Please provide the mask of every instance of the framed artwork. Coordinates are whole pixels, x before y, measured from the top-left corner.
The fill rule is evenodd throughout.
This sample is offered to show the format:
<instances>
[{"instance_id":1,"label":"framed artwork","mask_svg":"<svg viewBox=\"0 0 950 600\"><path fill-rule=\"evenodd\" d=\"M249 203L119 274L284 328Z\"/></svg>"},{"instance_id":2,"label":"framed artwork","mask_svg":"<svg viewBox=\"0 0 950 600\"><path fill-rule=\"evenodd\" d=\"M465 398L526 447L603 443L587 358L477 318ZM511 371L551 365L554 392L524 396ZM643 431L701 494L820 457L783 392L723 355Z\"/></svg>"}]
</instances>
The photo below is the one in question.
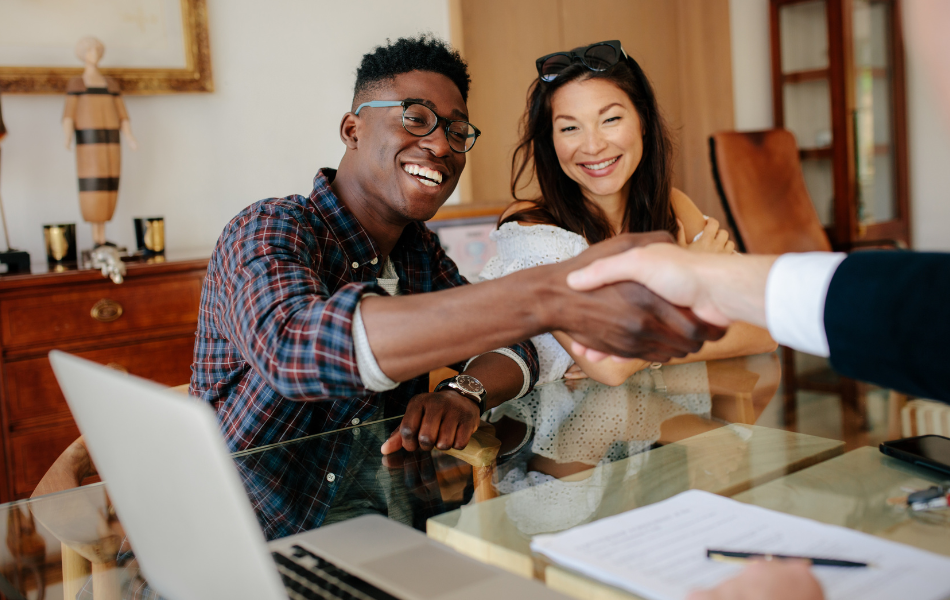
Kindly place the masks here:
<instances>
[{"instance_id":1,"label":"framed artwork","mask_svg":"<svg viewBox=\"0 0 950 600\"><path fill-rule=\"evenodd\" d=\"M430 221L425 224L437 234L446 253L456 264L460 273L471 282L475 282L484 265L496 254L496 244L488 235L496 228L498 217L494 215L473 217Z\"/></svg>"},{"instance_id":2,"label":"framed artwork","mask_svg":"<svg viewBox=\"0 0 950 600\"><path fill-rule=\"evenodd\" d=\"M206 0L42 0L1 0L0 5L0 92L34 94L64 94L68 79L82 74L81 62L74 53L76 43L85 36L94 36L102 41L107 49L100 66L103 73L118 80L124 94L153 94L213 91Z\"/></svg>"}]
</instances>

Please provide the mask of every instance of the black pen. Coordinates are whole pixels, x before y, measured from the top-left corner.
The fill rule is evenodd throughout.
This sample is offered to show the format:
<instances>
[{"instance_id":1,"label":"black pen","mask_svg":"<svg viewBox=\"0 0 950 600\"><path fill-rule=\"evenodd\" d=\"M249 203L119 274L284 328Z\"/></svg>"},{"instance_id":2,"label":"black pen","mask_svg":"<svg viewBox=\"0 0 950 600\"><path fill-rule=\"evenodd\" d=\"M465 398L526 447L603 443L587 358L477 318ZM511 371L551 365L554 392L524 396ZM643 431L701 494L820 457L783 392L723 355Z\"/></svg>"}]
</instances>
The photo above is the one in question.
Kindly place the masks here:
<instances>
[{"instance_id":1,"label":"black pen","mask_svg":"<svg viewBox=\"0 0 950 600\"><path fill-rule=\"evenodd\" d=\"M869 567L868 563L848 561L844 560L798 556L775 554L732 551L714 549L707 549L707 558L718 561L727 562L747 562L754 559L771 560L800 560L808 562L812 565L817 566L826 566L852 568Z\"/></svg>"}]
</instances>

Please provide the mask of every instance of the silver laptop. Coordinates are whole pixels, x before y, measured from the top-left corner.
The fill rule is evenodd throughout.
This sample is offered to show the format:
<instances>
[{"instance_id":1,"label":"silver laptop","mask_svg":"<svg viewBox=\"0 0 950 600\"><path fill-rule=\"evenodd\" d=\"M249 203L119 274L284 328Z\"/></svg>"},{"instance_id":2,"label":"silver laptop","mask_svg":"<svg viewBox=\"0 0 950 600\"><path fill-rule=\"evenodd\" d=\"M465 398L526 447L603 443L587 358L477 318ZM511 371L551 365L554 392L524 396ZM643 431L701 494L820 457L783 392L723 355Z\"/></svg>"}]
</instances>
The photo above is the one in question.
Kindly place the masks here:
<instances>
[{"instance_id":1,"label":"silver laptop","mask_svg":"<svg viewBox=\"0 0 950 600\"><path fill-rule=\"evenodd\" d=\"M218 598L301 598L448 599L457 600L566 598L537 583L477 562L427 538L424 534L380 516L366 516L266 543L234 464L230 458L210 405L173 392L158 385L55 350L49 354L53 369L150 586L167 598L178 600Z\"/></svg>"}]
</instances>

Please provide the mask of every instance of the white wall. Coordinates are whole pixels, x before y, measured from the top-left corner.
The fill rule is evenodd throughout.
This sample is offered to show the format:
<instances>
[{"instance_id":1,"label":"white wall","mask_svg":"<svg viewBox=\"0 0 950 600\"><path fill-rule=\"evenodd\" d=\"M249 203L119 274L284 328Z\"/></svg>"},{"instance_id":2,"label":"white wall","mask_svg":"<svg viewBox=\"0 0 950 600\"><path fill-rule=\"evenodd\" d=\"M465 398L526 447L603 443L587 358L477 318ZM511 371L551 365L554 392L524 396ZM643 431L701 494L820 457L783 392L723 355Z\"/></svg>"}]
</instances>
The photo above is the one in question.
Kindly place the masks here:
<instances>
[{"instance_id":1,"label":"white wall","mask_svg":"<svg viewBox=\"0 0 950 600\"><path fill-rule=\"evenodd\" d=\"M915 249L950 251L950 119L943 113L950 112L950 107L939 110L933 90L929 87L923 65L909 47L907 59L908 88L909 146L912 234ZM768 128L773 125L772 112L768 0L730 0L736 129L749 130Z\"/></svg>"},{"instance_id":2,"label":"white wall","mask_svg":"<svg viewBox=\"0 0 950 600\"><path fill-rule=\"evenodd\" d=\"M909 142L913 237L914 249L950 251L950 107L938 106L936 91L928 83L928 77L923 62L914 60L912 52L907 71L908 80Z\"/></svg>"},{"instance_id":3,"label":"white wall","mask_svg":"<svg viewBox=\"0 0 950 600\"><path fill-rule=\"evenodd\" d=\"M771 81L769 14L769 0L730 0L730 17L735 124L736 130L745 131L773 128L773 118Z\"/></svg>"},{"instance_id":4,"label":"white wall","mask_svg":"<svg viewBox=\"0 0 950 600\"><path fill-rule=\"evenodd\" d=\"M449 39L448 0L269 0L207 0L215 93L125 97L139 150L133 153L123 146L123 167L118 208L106 231L108 239L134 247L133 216L164 215L167 248L212 248L225 223L246 205L265 197L309 192L317 168L337 165L344 151L337 130L341 115L349 109L356 68L362 55L388 39L427 31ZM74 153L64 149L60 123L64 97L3 95L3 117L9 133L2 145L0 188L14 246L29 251L34 262L44 260L42 223L77 222L80 248L91 247L91 231L79 213Z\"/></svg>"}]
</instances>

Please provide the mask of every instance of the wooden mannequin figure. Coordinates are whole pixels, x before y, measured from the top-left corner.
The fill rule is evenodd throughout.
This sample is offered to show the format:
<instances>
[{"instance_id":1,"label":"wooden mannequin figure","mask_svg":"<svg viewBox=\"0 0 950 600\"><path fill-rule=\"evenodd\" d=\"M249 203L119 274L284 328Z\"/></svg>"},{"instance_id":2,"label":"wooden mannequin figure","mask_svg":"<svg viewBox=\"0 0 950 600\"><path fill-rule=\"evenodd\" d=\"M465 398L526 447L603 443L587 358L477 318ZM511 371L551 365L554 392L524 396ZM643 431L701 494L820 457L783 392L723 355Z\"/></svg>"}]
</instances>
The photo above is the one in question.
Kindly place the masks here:
<instances>
[{"instance_id":1,"label":"wooden mannequin figure","mask_svg":"<svg viewBox=\"0 0 950 600\"><path fill-rule=\"evenodd\" d=\"M67 98L62 122L67 150L75 134L77 167L81 213L84 220L92 224L93 238L96 247L106 244L105 225L112 217L116 206L121 162L120 129L132 151L138 147L132 133L128 116L117 81L104 75L97 69L104 52L104 46L97 38L85 37L76 44L76 56L86 64L82 76L71 78L67 85Z\"/></svg>"}]
</instances>

